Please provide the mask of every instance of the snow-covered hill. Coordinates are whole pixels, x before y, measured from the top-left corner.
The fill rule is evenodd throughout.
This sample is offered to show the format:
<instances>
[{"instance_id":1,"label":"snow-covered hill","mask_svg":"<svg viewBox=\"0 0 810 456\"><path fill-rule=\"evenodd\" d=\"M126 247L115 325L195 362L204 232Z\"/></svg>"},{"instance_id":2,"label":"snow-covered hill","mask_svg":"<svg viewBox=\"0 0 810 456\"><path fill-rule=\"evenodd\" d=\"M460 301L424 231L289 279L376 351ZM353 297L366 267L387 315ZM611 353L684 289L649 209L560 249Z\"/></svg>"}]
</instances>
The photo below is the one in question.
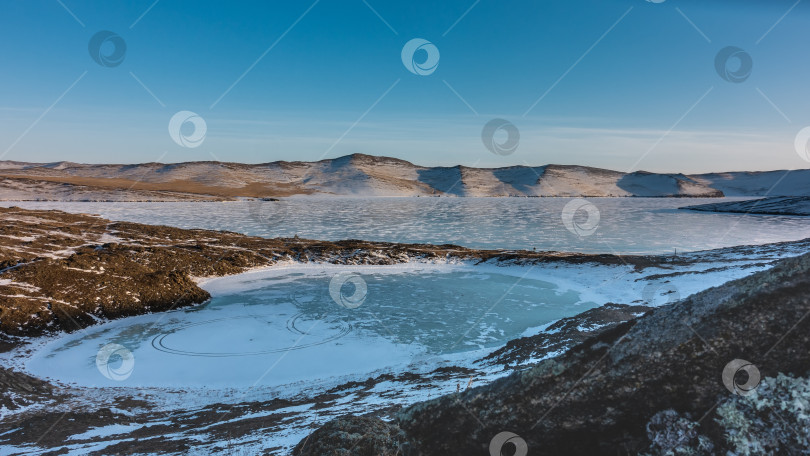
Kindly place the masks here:
<instances>
[{"instance_id":1,"label":"snow-covered hill","mask_svg":"<svg viewBox=\"0 0 810 456\"><path fill-rule=\"evenodd\" d=\"M689 206L681 208L699 211L743 213L750 214L785 215L810 216L810 197L804 196L799 196L795 197L772 197L759 199Z\"/></svg>"},{"instance_id":2,"label":"snow-covered hill","mask_svg":"<svg viewBox=\"0 0 810 456\"><path fill-rule=\"evenodd\" d=\"M446 167L423 167L395 158L355 154L316 162L290 162L280 161L256 165L216 162L191 162L172 164L150 163L123 165L92 165L67 162L47 163L0 162L0 176L10 179L23 179L61 184L63 193L71 187L96 188L109 192L136 191L188 193L228 198L282 196L310 194L352 196L457 196L476 197L499 196L551 196L596 197L617 196L668 197L762 196L767 194L783 196L810 195L810 170L759 172L738 172L700 175L662 174L643 172L626 173L582 166L555 165L494 168ZM10 198L0 188L0 200ZM38 199L47 199L47 195L39 194Z\"/></svg>"},{"instance_id":3,"label":"snow-covered hill","mask_svg":"<svg viewBox=\"0 0 810 456\"><path fill-rule=\"evenodd\" d=\"M722 191L725 196L810 196L810 169L790 170L785 170L758 172L733 172L704 174L691 177L700 183Z\"/></svg>"}]
</instances>

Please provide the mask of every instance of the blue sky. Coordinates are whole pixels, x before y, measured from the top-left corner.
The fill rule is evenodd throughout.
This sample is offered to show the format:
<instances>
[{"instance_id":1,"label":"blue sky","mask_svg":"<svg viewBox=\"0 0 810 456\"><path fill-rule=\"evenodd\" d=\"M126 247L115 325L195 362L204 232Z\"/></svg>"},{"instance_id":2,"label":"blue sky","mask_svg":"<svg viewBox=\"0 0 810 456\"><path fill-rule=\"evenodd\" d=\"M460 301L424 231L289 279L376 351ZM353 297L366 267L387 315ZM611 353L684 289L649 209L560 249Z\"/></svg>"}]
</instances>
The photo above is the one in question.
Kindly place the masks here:
<instances>
[{"instance_id":1,"label":"blue sky","mask_svg":"<svg viewBox=\"0 0 810 456\"><path fill-rule=\"evenodd\" d=\"M667 1L655 3L642 0L524 1L465 0L392 2L379 0L247 1L236 2L161 0L110 2L6 0L0 4L0 57L0 152L2 159L32 161L117 162L217 160L256 163L278 160L318 160L356 152L393 156L426 165L506 166L520 164L578 164L616 169L680 172L806 168L793 146L795 135L810 124L810 49L810 3L792 1ZM520 130L520 145L512 155L491 154L481 141L482 127L493 118L507 119ZM199 148L184 148L173 141L168 131L169 119L178 111L192 111L204 119L208 130ZM415 37L431 41L440 52L439 65L431 75L409 73L400 57L404 44ZM752 57L751 76L739 84L723 80L715 69L715 56L726 46L736 46ZM87 43L102 29L116 33L127 45L122 64L105 68L91 59Z\"/></svg>"}]
</instances>

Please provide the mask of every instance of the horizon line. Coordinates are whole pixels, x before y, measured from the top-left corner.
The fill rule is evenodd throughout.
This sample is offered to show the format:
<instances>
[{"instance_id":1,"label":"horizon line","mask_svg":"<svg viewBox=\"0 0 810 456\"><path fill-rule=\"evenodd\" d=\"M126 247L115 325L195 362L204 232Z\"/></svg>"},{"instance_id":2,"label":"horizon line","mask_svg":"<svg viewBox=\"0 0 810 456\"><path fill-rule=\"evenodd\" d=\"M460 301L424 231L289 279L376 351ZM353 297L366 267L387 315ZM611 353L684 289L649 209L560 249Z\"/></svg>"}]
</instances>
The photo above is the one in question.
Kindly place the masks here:
<instances>
[{"instance_id":1,"label":"horizon line","mask_svg":"<svg viewBox=\"0 0 810 456\"><path fill-rule=\"evenodd\" d=\"M486 170L517 168L570 167L578 167L609 171L625 174L641 173L671 175L695 175L737 173L756 173L777 172L781 171L788 172L804 170L810 170L810 168L779 168L764 170L740 170L708 171L696 173L686 173L679 171L656 172L640 169L633 171L619 171L615 169L579 164L548 163L540 165L519 164L496 167L482 167L470 166L462 164L431 166L420 165L405 159L383 155L374 155L363 153L353 153L331 158L325 158L313 161L289 160L277 160L266 162L236 162L216 160L201 160L174 162L167 163L154 161L144 162L118 163L108 163L76 162L65 160L46 162L29 162L17 160L0 160L0 163L12 163L34 165L42 168L52 165L69 164L87 166L130 166L155 164L165 166L210 163L228 165L258 166L282 163L291 164L311 164L356 157L362 157L379 158L400 161L416 167L427 168L464 168Z\"/></svg>"}]
</instances>

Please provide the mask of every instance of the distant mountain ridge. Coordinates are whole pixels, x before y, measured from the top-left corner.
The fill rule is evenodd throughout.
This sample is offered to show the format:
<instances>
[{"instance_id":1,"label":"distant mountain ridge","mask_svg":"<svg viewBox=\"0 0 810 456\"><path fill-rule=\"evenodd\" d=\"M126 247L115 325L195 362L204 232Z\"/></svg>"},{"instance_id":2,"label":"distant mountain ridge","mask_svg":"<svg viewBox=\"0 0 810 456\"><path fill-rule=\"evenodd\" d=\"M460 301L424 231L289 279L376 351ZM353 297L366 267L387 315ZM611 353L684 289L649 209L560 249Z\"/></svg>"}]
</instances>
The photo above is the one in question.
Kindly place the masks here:
<instances>
[{"instance_id":1,"label":"distant mountain ridge","mask_svg":"<svg viewBox=\"0 0 810 456\"><path fill-rule=\"evenodd\" d=\"M119 198L137 194L138 198L155 200L196 198L231 199L237 197L264 197L302 195L365 196L429 196L484 197L525 196L534 197L706 197L737 196L810 196L810 170L755 172L739 172L690 175L638 171L629 173L575 165L514 166L499 168L474 168L460 165L449 167L424 167L397 158L354 154L315 162L281 161L259 164L247 164L206 161L165 164L157 163L127 164L82 164L69 162L35 163L0 161L0 199L25 199L26 194L38 197L32 199L71 199L71 195L84 195L85 199L104 199L105 194L115 193ZM47 197L58 189L58 195Z\"/></svg>"}]
</instances>

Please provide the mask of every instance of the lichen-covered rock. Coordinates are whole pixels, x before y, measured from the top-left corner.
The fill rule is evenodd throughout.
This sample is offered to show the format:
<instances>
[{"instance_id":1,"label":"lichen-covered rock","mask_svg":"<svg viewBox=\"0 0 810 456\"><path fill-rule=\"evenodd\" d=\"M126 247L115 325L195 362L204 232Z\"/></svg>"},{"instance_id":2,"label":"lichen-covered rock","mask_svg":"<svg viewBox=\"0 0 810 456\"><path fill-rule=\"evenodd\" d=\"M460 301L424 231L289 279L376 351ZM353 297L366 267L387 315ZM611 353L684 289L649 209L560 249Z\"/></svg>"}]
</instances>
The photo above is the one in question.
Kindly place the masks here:
<instances>
[{"instance_id":1,"label":"lichen-covered rock","mask_svg":"<svg viewBox=\"0 0 810 456\"><path fill-rule=\"evenodd\" d=\"M794 377L780 374L776 377L765 378L749 396L730 396L724 399L699 423L670 410L656 414L647 425L648 435L652 443L647 455L664 456L707 456L717 454L730 454L742 456L769 455L810 455L810 378Z\"/></svg>"},{"instance_id":2,"label":"lichen-covered rock","mask_svg":"<svg viewBox=\"0 0 810 456\"><path fill-rule=\"evenodd\" d=\"M810 378L796 378L780 374L775 378L765 378L752 395L731 397L717 408L715 421L723 435L727 451L741 456L755 455L810 454Z\"/></svg>"},{"instance_id":3,"label":"lichen-covered rock","mask_svg":"<svg viewBox=\"0 0 810 456\"><path fill-rule=\"evenodd\" d=\"M293 456L388 456L401 455L403 451L401 447L404 442L404 436L401 430L394 424L387 423L377 418L345 416L331 421L319 429L308 438L300 442L293 451Z\"/></svg>"},{"instance_id":4,"label":"lichen-covered rock","mask_svg":"<svg viewBox=\"0 0 810 456\"><path fill-rule=\"evenodd\" d=\"M709 456L714 454L714 445L706 436L699 434L699 423L682 416L673 410L669 409L655 414L646 427L647 435L651 443L648 456Z\"/></svg>"}]
</instances>

